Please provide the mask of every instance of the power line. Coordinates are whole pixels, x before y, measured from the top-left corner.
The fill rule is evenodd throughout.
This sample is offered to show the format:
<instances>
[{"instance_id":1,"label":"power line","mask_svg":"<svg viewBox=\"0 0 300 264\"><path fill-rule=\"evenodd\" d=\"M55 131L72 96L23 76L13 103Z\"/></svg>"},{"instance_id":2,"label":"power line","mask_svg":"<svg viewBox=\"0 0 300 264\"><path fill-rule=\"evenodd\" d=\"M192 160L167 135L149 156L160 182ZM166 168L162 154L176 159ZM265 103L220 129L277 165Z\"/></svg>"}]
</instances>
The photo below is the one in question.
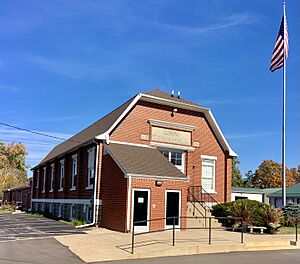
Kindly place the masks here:
<instances>
[{"instance_id":1,"label":"power line","mask_svg":"<svg viewBox=\"0 0 300 264\"><path fill-rule=\"evenodd\" d=\"M66 141L70 141L78 143L82 143L80 142L75 140L63 138L62 137L58 137L44 133L33 131L25 128L21 128L16 126L5 123L0 122L0 125L6 126L12 128L17 129L21 131L23 131L34 134L41 136L43 136L53 138L59 140Z\"/></svg>"}]
</instances>

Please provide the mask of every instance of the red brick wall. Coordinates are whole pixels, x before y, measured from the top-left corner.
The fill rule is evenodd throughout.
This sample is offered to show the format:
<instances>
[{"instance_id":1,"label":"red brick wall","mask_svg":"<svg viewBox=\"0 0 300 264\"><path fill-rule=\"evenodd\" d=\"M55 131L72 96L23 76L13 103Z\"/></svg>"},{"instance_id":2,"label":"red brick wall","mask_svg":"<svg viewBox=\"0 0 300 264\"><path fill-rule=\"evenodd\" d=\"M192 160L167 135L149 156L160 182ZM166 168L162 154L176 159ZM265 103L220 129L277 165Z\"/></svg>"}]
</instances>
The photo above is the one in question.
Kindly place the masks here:
<instances>
[{"instance_id":1,"label":"red brick wall","mask_svg":"<svg viewBox=\"0 0 300 264\"><path fill-rule=\"evenodd\" d=\"M87 176L88 170L87 165L88 155L87 151L90 146L83 146L74 152L66 154L62 157L56 159L39 168L40 171L39 188L36 188L37 169L34 170L33 175L33 198L65 199L91 199L93 194L93 189L86 189L87 185ZM77 154L77 179L76 190L71 191L72 163L72 155ZM65 172L64 177L63 191L59 191L60 177L60 161L64 159ZM50 182L51 164L54 163L54 175L53 192L49 192L50 188ZM46 165L47 171L46 184L45 193L42 193L43 185L43 169Z\"/></svg>"},{"instance_id":2,"label":"red brick wall","mask_svg":"<svg viewBox=\"0 0 300 264\"><path fill-rule=\"evenodd\" d=\"M150 189L150 219L165 218L165 190L181 190L181 216L186 216L187 204L187 182L175 181L163 181L162 186L157 188L155 185L155 180L139 179L133 178L131 184L132 188ZM150 231L165 229L165 223L162 219L158 221L150 221ZM186 224L186 219L181 219L181 228L185 228ZM132 220L132 211L130 207L130 215ZM132 192L131 194L131 200L132 198ZM152 206L155 205L155 208Z\"/></svg>"},{"instance_id":3,"label":"red brick wall","mask_svg":"<svg viewBox=\"0 0 300 264\"><path fill-rule=\"evenodd\" d=\"M216 167L216 192L218 193L213 195L215 199L221 202L225 202L225 188L231 188L228 184L231 179L231 175L228 176L227 183L225 180L226 175L225 171L229 171L231 168L231 163L226 165L225 153L221 147L216 137L212 131L204 115L201 113L178 109L178 112L171 116L173 107L163 106L147 102L140 101L129 113L119 125L112 133L110 137L111 140L143 144L148 144L151 139L151 127L147 120L152 119L182 124L191 125L196 127L192 134L192 142L196 141L200 142L200 147L196 147L194 152L189 152L186 156L186 169L185 173L189 178L189 186L201 185L201 169L202 167L200 155L217 156ZM141 140L141 134L149 134L149 141Z\"/></svg>"},{"instance_id":4,"label":"red brick wall","mask_svg":"<svg viewBox=\"0 0 300 264\"><path fill-rule=\"evenodd\" d=\"M100 226L113 230L124 232L126 231L126 218L127 196L127 180L124 176L122 172L109 155L104 155L102 159L102 172L101 187L100 194L101 192L102 205L101 212Z\"/></svg>"}]
</instances>

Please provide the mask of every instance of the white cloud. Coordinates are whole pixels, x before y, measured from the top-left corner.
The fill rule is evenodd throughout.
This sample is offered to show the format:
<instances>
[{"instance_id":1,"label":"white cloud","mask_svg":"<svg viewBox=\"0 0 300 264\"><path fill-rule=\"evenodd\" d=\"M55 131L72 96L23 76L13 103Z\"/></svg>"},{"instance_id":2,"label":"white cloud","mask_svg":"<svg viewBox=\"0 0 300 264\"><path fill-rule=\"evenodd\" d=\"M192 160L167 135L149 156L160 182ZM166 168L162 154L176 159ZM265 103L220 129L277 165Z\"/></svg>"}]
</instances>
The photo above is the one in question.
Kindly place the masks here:
<instances>
[{"instance_id":1,"label":"white cloud","mask_svg":"<svg viewBox=\"0 0 300 264\"><path fill-rule=\"evenodd\" d=\"M237 13L225 18L222 23L217 23L201 27L184 26L171 24L161 23L158 22L153 24L165 29L172 30L182 33L191 34L202 34L214 31L224 30L227 29L242 25L249 24L256 22L258 20L257 16L245 13Z\"/></svg>"},{"instance_id":2,"label":"white cloud","mask_svg":"<svg viewBox=\"0 0 300 264\"><path fill-rule=\"evenodd\" d=\"M278 133L273 132L269 132L265 131L267 132L256 132L248 133L242 134L244 133L236 134L226 134L226 138L230 140L252 140L258 138L264 138L272 136L276 136Z\"/></svg>"}]
</instances>

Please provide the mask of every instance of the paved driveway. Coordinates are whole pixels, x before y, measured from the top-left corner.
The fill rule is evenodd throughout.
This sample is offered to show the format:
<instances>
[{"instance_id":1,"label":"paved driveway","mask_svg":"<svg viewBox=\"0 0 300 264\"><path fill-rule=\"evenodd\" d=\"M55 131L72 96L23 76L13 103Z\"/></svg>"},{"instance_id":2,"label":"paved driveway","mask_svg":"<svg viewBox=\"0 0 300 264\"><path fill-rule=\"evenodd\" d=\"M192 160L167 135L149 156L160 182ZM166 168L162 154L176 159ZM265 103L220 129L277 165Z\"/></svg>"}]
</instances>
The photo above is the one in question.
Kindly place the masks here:
<instances>
[{"instance_id":1,"label":"paved driveway","mask_svg":"<svg viewBox=\"0 0 300 264\"><path fill-rule=\"evenodd\" d=\"M27 239L49 237L63 235L84 233L84 230L80 229L77 229L71 225L43 217L36 216L27 214L0 214L0 243L10 241Z\"/></svg>"}]
</instances>

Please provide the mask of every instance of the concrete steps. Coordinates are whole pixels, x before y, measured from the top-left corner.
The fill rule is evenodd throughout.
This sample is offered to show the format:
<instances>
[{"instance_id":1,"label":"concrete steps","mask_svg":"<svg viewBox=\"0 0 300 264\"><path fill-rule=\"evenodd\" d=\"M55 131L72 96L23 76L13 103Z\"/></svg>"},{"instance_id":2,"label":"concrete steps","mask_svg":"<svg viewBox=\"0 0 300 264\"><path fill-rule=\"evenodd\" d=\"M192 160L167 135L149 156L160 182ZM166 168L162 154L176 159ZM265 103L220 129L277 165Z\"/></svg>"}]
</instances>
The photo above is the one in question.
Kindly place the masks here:
<instances>
[{"instance_id":1,"label":"concrete steps","mask_svg":"<svg viewBox=\"0 0 300 264\"><path fill-rule=\"evenodd\" d=\"M187 226L188 228L197 227L209 227L209 219L205 219L201 217L207 216L205 217L213 217L210 211L207 210L205 213L205 209L198 203L195 203L194 205L190 202L188 202L187 205L187 216L190 217L194 217L192 218L188 218L187 221ZM222 226L223 225L217 221L219 220L212 218L211 221L211 227L214 228L221 228Z\"/></svg>"}]
</instances>

